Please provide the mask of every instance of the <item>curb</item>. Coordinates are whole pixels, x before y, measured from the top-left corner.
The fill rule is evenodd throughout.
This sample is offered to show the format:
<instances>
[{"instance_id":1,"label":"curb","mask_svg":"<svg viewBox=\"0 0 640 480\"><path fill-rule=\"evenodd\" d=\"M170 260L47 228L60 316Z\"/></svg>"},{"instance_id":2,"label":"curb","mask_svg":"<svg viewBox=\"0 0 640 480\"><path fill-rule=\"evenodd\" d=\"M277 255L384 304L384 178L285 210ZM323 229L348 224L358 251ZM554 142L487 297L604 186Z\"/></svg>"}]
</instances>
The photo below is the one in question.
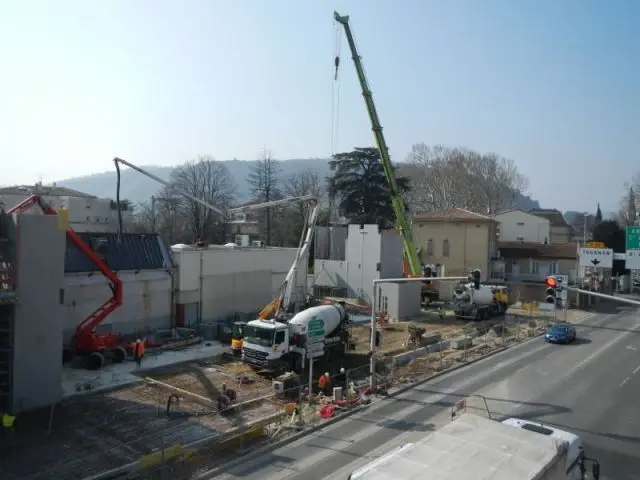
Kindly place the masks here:
<instances>
[{"instance_id":1,"label":"curb","mask_svg":"<svg viewBox=\"0 0 640 480\"><path fill-rule=\"evenodd\" d=\"M419 380L399 387L387 395L380 397L368 404L359 406L302 430L287 437L264 446L260 447L237 458L198 474L191 479L194 480L209 480L211 476L219 474L240 464L248 462L251 458L260 456L271 452L286 445L294 442L310 434L337 423L342 420L350 417L386 399L393 398L414 388L452 372L456 371L485 359L496 355L516 346L525 344L543 335L544 331L523 341L501 347L484 355L452 367Z\"/></svg>"}]
</instances>

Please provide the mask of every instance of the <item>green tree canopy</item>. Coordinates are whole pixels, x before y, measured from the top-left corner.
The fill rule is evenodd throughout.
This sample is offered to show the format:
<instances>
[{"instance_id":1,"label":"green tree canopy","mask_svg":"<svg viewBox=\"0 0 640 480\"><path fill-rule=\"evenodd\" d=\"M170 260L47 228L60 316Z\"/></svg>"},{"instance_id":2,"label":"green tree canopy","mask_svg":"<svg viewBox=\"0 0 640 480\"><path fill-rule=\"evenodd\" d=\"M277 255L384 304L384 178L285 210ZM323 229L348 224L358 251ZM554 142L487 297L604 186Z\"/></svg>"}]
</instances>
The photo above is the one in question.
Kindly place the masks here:
<instances>
[{"instance_id":1,"label":"green tree canopy","mask_svg":"<svg viewBox=\"0 0 640 480\"><path fill-rule=\"evenodd\" d=\"M394 227L396 221L391 202L391 190L385 175L379 152L376 148L355 148L352 152L337 153L329 163L332 175L327 178L329 195L337 204L340 214L357 223L375 223L384 228ZM409 190L409 182L407 178L401 177L396 180L399 192L403 197Z\"/></svg>"}]
</instances>

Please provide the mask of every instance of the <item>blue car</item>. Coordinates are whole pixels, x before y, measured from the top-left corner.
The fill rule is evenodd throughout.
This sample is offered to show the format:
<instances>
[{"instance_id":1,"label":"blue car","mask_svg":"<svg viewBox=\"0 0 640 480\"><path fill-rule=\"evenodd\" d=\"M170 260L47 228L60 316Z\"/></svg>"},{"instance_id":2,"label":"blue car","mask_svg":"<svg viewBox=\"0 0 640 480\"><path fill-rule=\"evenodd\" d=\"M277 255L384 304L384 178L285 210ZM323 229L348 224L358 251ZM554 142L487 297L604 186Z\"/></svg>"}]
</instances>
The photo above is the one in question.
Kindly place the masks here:
<instances>
[{"instance_id":1,"label":"blue car","mask_svg":"<svg viewBox=\"0 0 640 480\"><path fill-rule=\"evenodd\" d=\"M551 343L560 343L567 344L575 341L577 336L575 327L573 325L565 323L558 323L549 328L545 334L545 341Z\"/></svg>"}]
</instances>

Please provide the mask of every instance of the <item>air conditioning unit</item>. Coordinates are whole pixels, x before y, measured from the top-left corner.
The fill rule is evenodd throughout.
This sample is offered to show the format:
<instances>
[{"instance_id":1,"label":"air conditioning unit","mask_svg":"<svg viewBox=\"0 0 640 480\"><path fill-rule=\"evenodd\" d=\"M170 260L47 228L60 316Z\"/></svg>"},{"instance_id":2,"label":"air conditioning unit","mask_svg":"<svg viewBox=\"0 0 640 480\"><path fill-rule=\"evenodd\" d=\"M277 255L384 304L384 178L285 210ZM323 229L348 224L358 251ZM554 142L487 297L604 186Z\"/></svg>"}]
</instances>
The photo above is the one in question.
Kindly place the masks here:
<instances>
[{"instance_id":1,"label":"air conditioning unit","mask_svg":"<svg viewBox=\"0 0 640 480\"><path fill-rule=\"evenodd\" d=\"M265 246L264 242L260 240L255 240L251 242L251 245L252 247L261 248Z\"/></svg>"},{"instance_id":2,"label":"air conditioning unit","mask_svg":"<svg viewBox=\"0 0 640 480\"><path fill-rule=\"evenodd\" d=\"M249 235L236 235L235 238L235 244L240 247L249 247L250 243Z\"/></svg>"},{"instance_id":3,"label":"air conditioning unit","mask_svg":"<svg viewBox=\"0 0 640 480\"><path fill-rule=\"evenodd\" d=\"M273 392L277 394L280 394L284 392L284 383L283 381L273 380L272 384Z\"/></svg>"}]
</instances>

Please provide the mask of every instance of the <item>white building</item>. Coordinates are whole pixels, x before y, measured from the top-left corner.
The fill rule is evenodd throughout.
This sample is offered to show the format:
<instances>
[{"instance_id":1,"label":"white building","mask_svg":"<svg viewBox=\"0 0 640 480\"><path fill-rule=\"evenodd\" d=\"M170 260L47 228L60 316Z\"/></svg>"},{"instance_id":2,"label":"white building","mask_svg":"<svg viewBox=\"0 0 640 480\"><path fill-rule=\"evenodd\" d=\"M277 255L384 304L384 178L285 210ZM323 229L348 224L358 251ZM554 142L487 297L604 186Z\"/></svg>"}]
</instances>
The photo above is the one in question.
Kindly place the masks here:
<instances>
[{"instance_id":1,"label":"white building","mask_svg":"<svg viewBox=\"0 0 640 480\"><path fill-rule=\"evenodd\" d=\"M206 323L224 320L238 314L254 314L260 311L274 299L294 262L297 252L296 248L237 248L221 246L211 246L200 248L181 245L171 247L176 266L175 289L176 317L175 321L177 326L194 326L202 321ZM296 280L297 292L303 292L306 287L306 272L303 265Z\"/></svg>"},{"instance_id":2,"label":"white building","mask_svg":"<svg viewBox=\"0 0 640 480\"><path fill-rule=\"evenodd\" d=\"M110 232L114 233L118 231L118 209L115 201L108 199L100 199L91 195L64 187L53 185L47 186L40 183L33 186L20 186L0 188L0 203L6 211L32 195L38 195L57 212L64 208L68 211L69 227L79 232ZM128 205L123 203L120 208L124 225L132 224L133 219L132 208ZM28 213L38 213L34 208Z\"/></svg>"},{"instance_id":3,"label":"white building","mask_svg":"<svg viewBox=\"0 0 640 480\"><path fill-rule=\"evenodd\" d=\"M499 224L498 240L502 242L524 242L547 243L551 243L551 230L550 221L546 218L530 214L521 210L513 209L498 214L493 217Z\"/></svg>"},{"instance_id":4,"label":"white building","mask_svg":"<svg viewBox=\"0 0 640 480\"><path fill-rule=\"evenodd\" d=\"M402 244L400 236L394 231L381 231L377 225L349 225L345 227L316 227L316 254L314 265L313 282L315 286L335 291L344 291L343 296L360 299L365 303L370 304L373 297L373 280L381 278L398 278L402 276ZM337 229L339 234L334 236L345 242L344 250L337 245L328 248L323 244L332 243L330 236L331 229ZM332 250L344 251L344 259L338 258L334 255L321 255L319 252ZM344 233L339 229L347 229L346 240Z\"/></svg>"}]
</instances>

